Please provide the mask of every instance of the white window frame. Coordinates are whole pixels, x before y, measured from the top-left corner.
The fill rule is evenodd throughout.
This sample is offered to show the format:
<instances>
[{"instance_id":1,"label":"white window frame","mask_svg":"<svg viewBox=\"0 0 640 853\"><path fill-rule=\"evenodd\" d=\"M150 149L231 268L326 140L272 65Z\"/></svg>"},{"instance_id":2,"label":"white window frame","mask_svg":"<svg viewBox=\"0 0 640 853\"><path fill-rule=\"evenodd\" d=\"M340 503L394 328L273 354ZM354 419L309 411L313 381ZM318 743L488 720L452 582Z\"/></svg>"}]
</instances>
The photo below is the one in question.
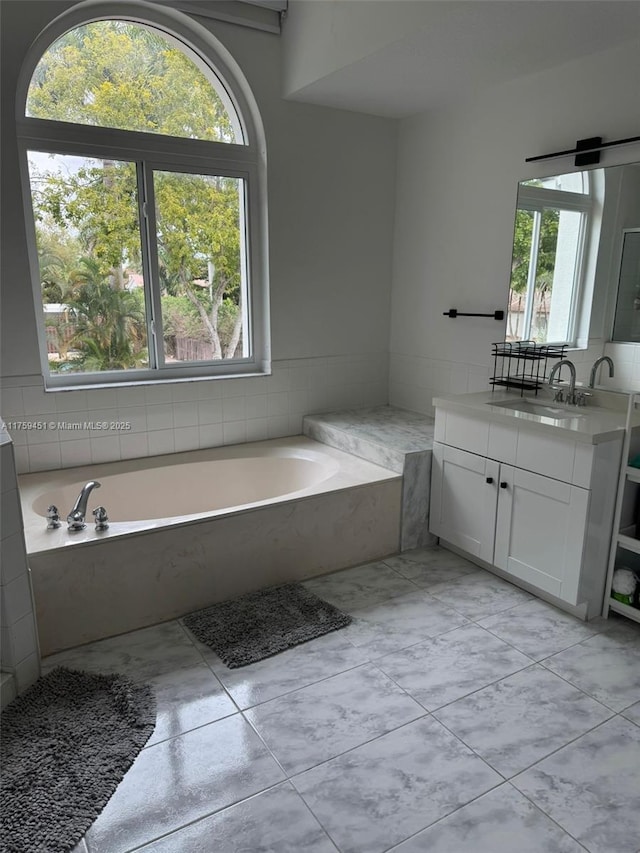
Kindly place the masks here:
<instances>
[{"instance_id":1,"label":"white window frame","mask_svg":"<svg viewBox=\"0 0 640 853\"><path fill-rule=\"evenodd\" d=\"M591 176L587 175L589 182L589 193L579 193L529 185L521 183L518 188L516 211L522 210L534 213L534 220L523 324L523 336L530 333L530 326L532 318L539 236L542 214L545 209L572 211L582 213L571 290L570 316L567 340L547 340L544 344L555 345L565 344L575 348L578 335L579 313L583 288L587 246L592 217L593 201L591 190Z\"/></svg>"},{"instance_id":2,"label":"white window frame","mask_svg":"<svg viewBox=\"0 0 640 853\"><path fill-rule=\"evenodd\" d=\"M266 154L264 131L255 99L237 63L213 35L181 13L135 2L113 2L105 3L83 3L56 19L34 42L23 65L17 89L16 120L28 248L43 378L47 389L140 384L181 380L263 375L271 372L269 321ZM107 153L115 159L136 162L139 176L145 169L196 173L235 177L244 180L244 234L246 282L245 287L249 354L241 359L224 359L167 366L161 363L144 369L61 374L53 374L49 370L36 238L28 165L29 150L51 153L101 158ZM197 140L33 118L25 115L28 90L35 67L50 45L65 32L93 21L118 19L158 29L178 47L186 47L200 69L214 74L221 85L215 86L228 110L238 116L244 144ZM157 350L163 363L162 331L158 324L159 284L151 249L151 268L145 271L145 280L151 273L151 322L156 324ZM146 227L155 234L153 204L146 204ZM139 192L139 217L141 232L145 227L143 212L144 199Z\"/></svg>"}]
</instances>

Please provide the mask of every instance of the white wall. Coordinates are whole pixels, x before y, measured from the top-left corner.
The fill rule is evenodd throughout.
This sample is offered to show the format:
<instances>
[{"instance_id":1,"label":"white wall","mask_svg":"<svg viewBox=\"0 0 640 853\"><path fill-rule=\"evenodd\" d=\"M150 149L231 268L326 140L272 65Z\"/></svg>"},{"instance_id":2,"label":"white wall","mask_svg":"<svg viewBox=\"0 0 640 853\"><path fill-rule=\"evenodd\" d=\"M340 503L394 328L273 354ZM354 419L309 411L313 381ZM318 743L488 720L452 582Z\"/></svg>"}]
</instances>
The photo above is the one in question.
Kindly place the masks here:
<instances>
[{"instance_id":1,"label":"white wall","mask_svg":"<svg viewBox=\"0 0 640 853\"><path fill-rule=\"evenodd\" d=\"M403 38L417 29L428 25L437 10L421 3L401 1L359 0L355 2L314 2L294 0L289 5L288 15L284 22L285 47L283 72L283 86L285 95L305 96L305 89L343 67L352 65L362 59Z\"/></svg>"},{"instance_id":2,"label":"white wall","mask_svg":"<svg viewBox=\"0 0 640 853\"><path fill-rule=\"evenodd\" d=\"M253 89L265 125L268 162L273 377L186 383L139 388L45 393L41 379L19 183L13 114L16 78L28 45L50 20L74 3L34 0L27 5L11 0L2 3L3 72L2 77L2 394L0 409L5 421L62 419L66 421L119 420L133 423L128 435L12 430L20 473L300 433L303 413L387 403L388 347L396 146L396 124L390 120L284 101L281 96L281 42L276 35L199 18L232 53Z\"/></svg>"},{"instance_id":3,"label":"white wall","mask_svg":"<svg viewBox=\"0 0 640 853\"><path fill-rule=\"evenodd\" d=\"M640 88L633 83L640 78L640 42L632 42L620 47L494 88L471 101L452 105L445 110L408 118L400 124L397 180L390 360L390 403L430 414L432 395L488 389L491 343L504 338L504 324L491 319L443 317L443 312L453 307L461 311L480 312L506 309L517 184L519 180L574 168L572 158L527 165L524 158L572 147L577 139L599 135L606 141L638 135ZM594 357L602 353L602 338L592 340L590 349L572 353L584 378ZM604 153L603 166L640 159L638 146Z\"/></svg>"}]
</instances>

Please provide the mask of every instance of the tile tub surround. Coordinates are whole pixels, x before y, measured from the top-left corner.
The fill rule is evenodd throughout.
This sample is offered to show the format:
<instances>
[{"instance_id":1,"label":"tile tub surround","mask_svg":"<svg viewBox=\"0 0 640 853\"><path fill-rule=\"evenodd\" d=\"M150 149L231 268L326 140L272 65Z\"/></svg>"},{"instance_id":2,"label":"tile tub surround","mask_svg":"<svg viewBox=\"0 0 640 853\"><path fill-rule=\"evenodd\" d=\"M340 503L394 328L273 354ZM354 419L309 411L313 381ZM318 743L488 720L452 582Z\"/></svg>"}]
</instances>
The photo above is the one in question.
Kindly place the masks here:
<instances>
[{"instance_id":1,"label":"tile tub surround","mask_svg":"<svg viewBox=\"0 0 640 853\"><path fill-rule=\"evenodd\" d=\"M20 479L40 641L44 654L161 622L264 587L298 580L396 553L399 543L401 480L396 473L301 436L291 438L178 455L173 460L179 477L181 464L214 459L300 455L324 460L330 476L305 488L262 501L188 516L132 522L111 522L108 530L97 534L90 523L83 531L71 533L65 527L47 531L46 520L31 509L38 496L70 481L102 480L105 484L99 497L106 499L108 476L167 465L167 459L124 462L45 474L26 475Z\"/></svg>"},{"instance_id":2,"label":"tile tub surround","mask_svg":"<svg viewBox=\"0 0 640 853\"><path fill-rule=\"evenodd\" d=\"M238 849L300 853L513 853L514 845L524 853L636 853L640 829L636 795L640 784L640 679L613 665L618 651L640 654L640 626L623 624L616 618L589 623L590 637L583 633L584 624L546 603L512 599L508 582L483 603L484 616L467 616L449 605L446 575L496 579L451 553L437 548L416 550L305 582L310 589L322 588L355 618L351 626L240 670L229 670L177 620L55 654L43 661L45 671L59 664L101 672L121 671L138 681L150 681L157 692L158 724L155 733L75 853L235 853ZM580 680L579 666L586 650L594 657L588 680ZM447 703L431 713L424 703L426 696L441 695ZM397 678L402 657L414 670L411 680ZM613 695L629 704L619 712L602 701ZM482 664L471 679L466 661L472 652ZM593 656L591 638L609 638ZM567 677L551 664L563 654ZM518 632L512 613L522 615L523 631ZM537 635L541 652L533 654ZM411 628L403 639L401 625Z\"/></svg>"},{"instance_id":3,"label":"tile tub surround","mask_svg":"<svg viewBox=\"0 0 640 853\"><path fill-rule=\"evenodd\" d=\"M0 413L8 423L36 422L46 425L47 429L10 429L16 448L17 469L20 474L228 445L301 434L303 414L347 408L367 407L386 403L388 398L388 354L371 353L366 355L344 355L273 361L271 375L225 379L184 381L45 392L41 375L0 377ZM95 421L131 424L127 431L67 428L66 424L84 425Z\"/></svg>"},{"instance_id":4,"label":"tile tub surround","mask_svg":"<svg viewBox=\"0 0 640 853\"><path fill-rule=\"evenodd\" d=\"M303 419L303 433L317 440L403 474L401 551L434 545L437 540L428 530L428 520L434 420L421 414L392 406L378 406L358 410L354 409L307 416Z\"/></svg>"},{"instance_id":5,"label":"tile tub surround","mask_svg":"<svg viewBox=\"0 0 640 853\"><path fill-rule=\"evenodd\" d=\"M1 481L0 538L0 654L2 670L2 707L32 684L39 675L39 652L30 577L23 530L23 522L12 442L0 419L0 477Z\"/></svg>"}]
</instances>

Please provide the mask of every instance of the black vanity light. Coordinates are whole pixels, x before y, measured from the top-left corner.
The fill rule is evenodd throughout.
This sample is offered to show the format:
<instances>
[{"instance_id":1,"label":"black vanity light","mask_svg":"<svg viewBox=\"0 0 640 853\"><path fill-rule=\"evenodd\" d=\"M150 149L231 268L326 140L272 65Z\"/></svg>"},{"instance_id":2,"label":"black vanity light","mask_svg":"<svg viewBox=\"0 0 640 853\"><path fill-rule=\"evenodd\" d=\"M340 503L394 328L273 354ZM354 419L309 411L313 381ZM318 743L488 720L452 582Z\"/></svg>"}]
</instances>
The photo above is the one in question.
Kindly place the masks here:
<instances>
[{"instance_id":1,"label":"black vanity light","mask_svg":"<svg viewBox=\"0 0 640 853\"><path fill-rule=\"evenodd\" d=\"M526 158L524 162L536 162L575 154L575 166L581 166L592 165L600 162L600 152L606 149L640 142L640 136L636 136L604 143L601 137L594 137L577 140L575 148L560 151L548 154Z\"/></svg>"}]
</instances>

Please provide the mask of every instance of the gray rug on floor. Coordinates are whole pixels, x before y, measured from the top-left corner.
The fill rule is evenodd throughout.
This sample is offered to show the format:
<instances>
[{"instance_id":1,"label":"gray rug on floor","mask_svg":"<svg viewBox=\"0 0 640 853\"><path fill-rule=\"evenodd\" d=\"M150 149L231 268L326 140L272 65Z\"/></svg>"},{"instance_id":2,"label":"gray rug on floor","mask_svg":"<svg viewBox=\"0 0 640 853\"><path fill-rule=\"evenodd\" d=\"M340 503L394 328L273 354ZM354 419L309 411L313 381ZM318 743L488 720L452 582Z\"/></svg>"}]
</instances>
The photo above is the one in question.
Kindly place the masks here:
<instances>
[{"instance_id":1,"label":"gray rug on floor","mask_svg":"<svg viewBox=\"0 0 640 853\"><path fill-rule=\"evenodd\" d=\"M6 707L2 714L0 805L0 850L4 853L67 853L80 840L107 803L155 727L155 698L150 688L118 675L95 675L59 667L43 677Z\"/></svg>"},{"instance_id":2,"label":"gray rug on floor","mask_svg":"<svg viewBox=\"0 0 640 853\"><path fill-rule=\"evenodd\" d=\"M220 603L184 617L184 623L200 641L211 647L229 668L238 668L274 655L292 647L346 626L351 623L351 617L321 599L301 585L293 583L251 593L236 599Z\"/></svg>"}]
</instances>

